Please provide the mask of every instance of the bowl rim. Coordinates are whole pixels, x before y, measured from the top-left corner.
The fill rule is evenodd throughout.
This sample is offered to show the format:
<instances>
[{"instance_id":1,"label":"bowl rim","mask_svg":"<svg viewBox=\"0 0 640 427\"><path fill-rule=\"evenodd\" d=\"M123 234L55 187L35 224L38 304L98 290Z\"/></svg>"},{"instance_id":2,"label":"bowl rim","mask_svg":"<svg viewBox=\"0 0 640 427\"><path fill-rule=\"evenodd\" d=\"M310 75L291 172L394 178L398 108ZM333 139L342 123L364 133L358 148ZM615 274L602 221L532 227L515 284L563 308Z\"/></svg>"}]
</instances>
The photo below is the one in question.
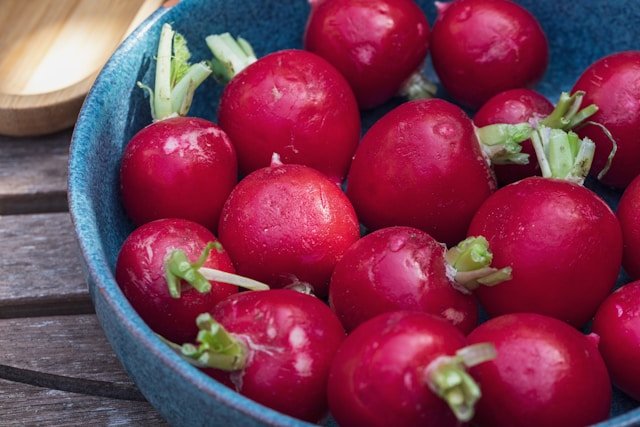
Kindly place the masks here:
<instances>
[{"instance_id":1,"label":"bowl rim","mask_svg":"<svg viewBox=\"0 0 640 427\"><path fill-rule=\"evenodd\" d=\"M138 26L120 45L101 70L86 97L81 109L72 135L69 153L67 186L69 210L74 230L85 265L85 277L94 299L94 293L99 292L104 298L119 324L130 332L144 349L159 359L159 363L170 367L180 380L188 382L201 393L210 397L246 416L268 425L285 426L312 426L316 425L288 416L258 403L236 392L211 378L186 362L165 345L142 320L131 306L115 281L115 277L109 266L102 244L89 243L100 241L97 224L95 220L81 172L85 170L86 163L81 161L83 147L87 147L84 136L96 134L96 122L91 118L94 111L99 110L101 106L99 98L100 88L107 86L119 62L135 49L138 42L152 29L172 20L175 12L185 8L195 7L204 1L215 3L219 0L183 0L170 7L161 7ZM631 427L640 423L640 407L597 424L595 427ZM116 351L119 361L124 362ZM161 413L161 408L155 408Z\"/></svg>"},{"instance_id":2,"label":"bowl rim","mask_svg":"<svg viewBox=\"0 0 640 427\"><path fill-rule=\"evenodd\" d=\"M117 284L111 270L102 244L89 243L100 241L97 224L93 215L93 209L88 201L87 185L83 183L81 171L86 171L85 164L82 160L82 146L87 147L85 135L95 135L97 129L96 122L91 118L94 111L100 110L101 104L99 98L100 88L107 85L122 58L135 49L138 42L151 29L166 22L170 22L173 15L172 11L198 4L199 0L183 0L175 6L160 8L146 19L138 28L127 37L110 58L102 69L88 93L80 112L72 135L69 154L67 186L69 210L77 240L86 266L85 275L93 299L94 292L99 292L107 302L111 312L117 319L118 323L136 337L139 345L159 359L160 363L170 367L178 375L178 380L188 382L201 393L218 401L257 421L270 425L287 426L311 426L315 425L281 413L258 403L238 393L213 379L189 364L172 351L166 344L162 342L142 320L129 303Z\"/></svg>"}]
</instances>

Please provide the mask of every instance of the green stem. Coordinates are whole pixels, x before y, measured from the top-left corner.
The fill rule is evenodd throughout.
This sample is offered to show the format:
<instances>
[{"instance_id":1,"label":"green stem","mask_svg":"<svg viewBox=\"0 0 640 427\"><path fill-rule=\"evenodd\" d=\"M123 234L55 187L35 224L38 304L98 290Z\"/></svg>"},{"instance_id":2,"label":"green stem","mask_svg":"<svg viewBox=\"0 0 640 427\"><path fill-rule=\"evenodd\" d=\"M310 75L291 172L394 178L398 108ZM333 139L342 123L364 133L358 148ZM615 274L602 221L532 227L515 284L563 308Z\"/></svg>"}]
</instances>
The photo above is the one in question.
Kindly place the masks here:
<instances>
[{"instance_id":1,"label":"green stem","mask_svg":"<svg viewBox=\"0 0 640 427\"><path fill-rule=\"evenodd\" d=\"M224 33L217 35L210 35L205 38L206 42L214 57L211 61L211 67L215 78L222 83L226 84L236 75L249 65L256 61L257 59L252 47L246 40L240 37L235 39L228 33Z\"/></svg>"},{"instance_id":2,"label":"green stem","mask_svg":"<svg viewBox=\"0 0 640 427\"><path fill-rule=\"evenodd\" d=\"M419 70L418 70L412 74L402 86L398 93L399 96L405 97L410 100L423 99L429 99L435 97L437 90L437 86L431 81Z\"/></svg>"},{"instance_id":3,"label":"green stem","mask_svg":"<svg viewBox=\"0 0 640 427\"><path fill-rule=\"evenodd\" d=\"M174 298L179 298L181 293L181 281L184 280L199 292L204 293L211 291L211 281L230 284L254 291L270 290L269 286L261 282L235 274L215 269L208 268L203 266L209 256L211 250L214 248L219 252L223 251L221 244L218 242L208 242L198 260L194 263L190 263L184 251L178 249L173 251L169 256L165 264L165 275L169 290L170 295Z\"/></svg>"},{"instance_id":4,"label":"green stem","mask_svg":"<svg viewBox=\"0 0 640 427\"><path fill-rule=\"evenodd\" d=\"M595 144L588 138L581 139L573 132L549 128L541 124L531 137L534 149L541 168L542 176L561 179L582 184L589 172L595 152Z\"/></svg>"},{"instance_id":5,"label":"green stem","mask_svg":"<svg viewBox=\"0 0 640 427\"><path fill-rule=\"evenodd\" d=\"M315 297L314 290L313 286L307 282L299 281L296 277L296 280L292 283L284 287L284 289L287 289Z\"/></svg>"},{"instance_id":6,"label":"green stem","mask_svg":"<svg viewBox=\"0 0 640 427\"><path fill-rule=\"evenodd\" d=\"M476 128L476 135L486 156L490 159L493 164L528 164L528 154L520 152L522 151L521 143L529 139L532 131L532 126L527 123L521 123L519 124L497 124Z\"/></svg>"},{"instance_id":7,"label":"green stem","mask_svg":"<svg viewBox=\"0 0 640 427\"><path fill-rule=\"evenodd\" d=\"M170 79L171 73L172 46L175 33L169 24L164 24L161 30L161 34L156 59L155 92L152 107L152 114L154 121L171 115L171 83Z\"/></svg>"},{"instance_id":8,"label":"green stem","mask_svg":"<svg viewBox=\"0 0 640 427\"><path fill-rule=\"evenodd\" d=\"M447 265L447 269L455 283L462 286L462 290L470 291L476 289L481 285L492 286L511 279L511 267L507 267L500 269L489 267L493 259L493 255L489 248L489 243L483 236L477 237L470 237L449 250L445 254L445 260Z\"/></svg>"},{"instance_id":9,"label":"green stem","mask_svg":"<svg viewBox=\"0 0 640 427\"><path fill-rule=\"evenodd\" d=\"M190 108L196 88L205 81L207 77L211 74L211 70L203 61L190 66L183 78L177 83L173 89L171 97L171 112L181 116L186 116Z\"/></svg>"},{"instance_id":10,"label":"green stem","mask_svg":"<svg viewBox=\"0 0 640 427\"><path fill-rule=\"evenodd\" d=\"M184 117L188 112L196 89L211 73L211 69L203 62L192 65L188 63L190 54L183 36L173 30L169 24L164 24L162 28L156 58L156 69L154 90L138 81L138 85L149 94L152 118L156 121L179 115Z\"/></svg>"},{"instance_id":11,"label":"green stem","mask_svg":"<svg viewBox=\"0 0 640 427\"><path fill-rule=\"evenodd\" d=\"M199 292L204 293L211 291L211 283L203 276L199 270L207 259L211 250L216 245L210 241L205 247L200 257L195 263L191 263L188 259L184 251L179 249L172 251L165 263L165 276L169 290L170 295L174 298L179 298L181 293L182 281L185 281Z\"/></svg>"},{"instance_id":12,"label":"green stem","mask_svg":"<svg viewBox=\"0 0 640 427\"><path fill-rule=\"evenodd\" d=\"M581 126L588 125L586 124L596 126L602 131L612 144L612 148L610 152L605 165L599 173L597 177L599 181L603 178L610 169L613 160L617 152L618 147L616 141L610 132L605 126L600 123L591 121L586 121L582 123L581 122Z\"/></svg>"},{"instance_id":13,"label":"green stem","mask_svg":"<svg viewBox=\"0 0 640 427\"><path fill-rule=\"evenodd\" d=\"M585 92L579 91L571 95L563 91L554 110L546 117L538 122L511 124L495 124L476 129L476 133L484 152L491 160L492 164L528 164L528 155L521 152L521 143L531 138L533 133L541 127L568 131L583 124L590 117L598 111L598 107L594 103L582 109L581 106Z\"/></svg>"},{"instance_id":14,"label":"green stem","mask_svg":"<svg viewBox=\"0 0 640 427\"><path fill-rule=\"evenodd\" d=\"M198 346L188 343L181 346L165 339L160 338L189 363L200 368L213 368L230 372L244 369L247 363L249 350L245 344L226 330L223 326L213 319L209 313L203 313L198 316L196 320L199 330L196 340L198 341Z\"/></svg>"},{"instance_id":15,"label":"green stem","mask_svg":"<svg viewBox=\"0 0 640 427\"><path fill-rule=\"evenodd\" d=\"M473 418L475 405L481 396L481 390L471 376L467 373L466 368L494 359L496 355L495 347L487 342L466 347L457 351L455 356L442 356L437 358L428 365L424 372L423 380L435 394L445 400L459 421L466 422Z\"/></svg>"},{"instance_id":16,"label":"green stem","mask_svg":"<svg viewBox=\"0 0 640 427\"><path fill-rule=\"evenodd\" d=\"M203 267L199 269L199 270L203 277L209 280L234 285L246 289L254 291L260 291L269 290L270 288L267 284L242 276L236 274L225 272L220 270Z\"/></svg>"},{"instance_id":17,"label":"green stem","mask_svg":"<svg viewBox=\"0 0 640 427\"><path fill-rule=\"evenodd\" d=\"M577 90L574 94L570 95L566 92L561 93L560 99L552 112L546 117L540 121L540 125L555 129L568 131L581 124L598 111L598 107L594 103L584 108L581 107L585 92Z\"/></svg>"}]
</instances>

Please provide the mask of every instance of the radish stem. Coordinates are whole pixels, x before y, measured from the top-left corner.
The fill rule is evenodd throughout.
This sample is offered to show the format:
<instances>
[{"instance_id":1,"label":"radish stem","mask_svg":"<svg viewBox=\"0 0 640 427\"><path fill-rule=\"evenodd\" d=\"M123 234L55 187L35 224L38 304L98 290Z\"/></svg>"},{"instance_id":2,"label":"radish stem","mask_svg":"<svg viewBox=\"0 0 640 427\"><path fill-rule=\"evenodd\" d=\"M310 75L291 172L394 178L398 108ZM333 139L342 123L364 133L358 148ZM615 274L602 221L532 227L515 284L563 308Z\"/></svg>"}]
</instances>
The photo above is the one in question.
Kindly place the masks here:
<instances>
[{"instance_id":1,"label":"radish stem","mask_svg":"<svg viewBox=\"0 0 640 427\"><path fill-rule=\"evenodd\" d=\"M239 36L236 40L228 33L224 33L217 35L210 35L205 38L206 42L214 57L211 61L211 67L215 78L222 83L226 84L236 75L249 65L257 60L255 53L249 43L244 39Z\"/></svg>"},{"instance_id":2,"label":"radish stem","mask_svg":"<svg viewBox=\"0 0 640 427\"><path fill-rule=\"evenodd\" d=\"M226 272L219 270L203 267L198 270L208 280L230 284L250 290L257 291L270 290L269 286L261 282L242 276Z\"/></svg>"},{"instance_id":3,"label":"radish stem","mask_svg":"<svg viewBox=\"0 0 640 427\"><path fill-rule=\"evenodd\" d=\"M179 298L181 293L181 281L184 280L199 292L203 293L210 292L211 288L211 281L225 283L256 291L261 290L269 290L269 286L265 284L245 277L215 269L203 267L209 255L210 251L214 248L219 251L223 250L219 242L208 242L198 260L194 263L190 263L184 251L180 250L174 250L169 256L165 264L165 275L169 290L170 295L174 298Z\"/></svg>"},{"instance_id":4,"label":"radish stem","mask_svg":"<svg viewBox=\"0 0 640 427\"><path fill-rule=\"evenodd\" d=\"M203 62L192 65L189 64L190 53L187 47L186 41L182 35L174 31L169 24L164 24L162 28L156 58L156 69L154 90L138 81L137 85L149 94L152 119L156 121L172 117L187 115L196 89L211 73L211 69Z\"/></svg>"},{"instance_id":5,"label":"radish stem","mask_svg":"<svg viewBox=\"0 0 640 427\"><path fill-rule=\"evenodd\" d=\"M466 422L473 418L475 404L481 396L481 390L470 375L466 371L465 369L493 359L497 356L494 345L487 343L482 343L462 348L457 351L455 356L442 356L437 358L428 365L424 371L423 380L433 392L445 400L459 421Z\"/></svg>"},{"instance_id":6,"label":"radish stem","mask_svg":"<svg viewBox=\"0 0 640 427\"><path fill-rule=\"evenodd\" d=\"M419 70L416 70L406 81L400 89L397 96L405 97L410 100L425 99L429 99L435 97L437 90L437 86L432 82Z\"/></svg>"},{"instance_id":7,"label":"radish stem","mask_svg":"<svg viewBox=\"0 0 640 427\"><path fill-rule=\"evenodd\" d=\"M243 369L247 363L249 350L243 342L232 335L223 326L213 319L209 313L203 313L198 316L196 320L199 330L196 340L198 341L198 346L188 343L181 346L165 339L160 337L165 342L177 353L190 364L200 368L214 368L230 372Z\"/></svg>"},{"instance_id":8,"label":"radish stem","mask_svg":"<svg viewBox=\"0 0 640 427\"><path fill-rule=\"evenodd\" d=\"M484 237L480 236L478 237L470 237L449 250L445 254L445 259L447 266L447 271L454 283L461 285L460 291L467 292L476 289L481 285L492 286L511 279L511 267L499 269L490 267L493 257L493 255L489 249L488 241Z\"/></svg>"},{"instance_id":9,"label":"radish stem","mask_svg":"<svg viewBox=\"0 0 640 427\"><path fill-rule=\"evenodd\" d=\"M560 99L552 112L546 117L540 121L540 125L555 129L568 131L581 124L599 110L595 103L581 109L581 105L585 94L583 91L578 91L571 95L566 92L561 93Z\"/></svg>"},{"instance_id":10,"label":"radish stem","mask_svg":"<svg viewBox=\"0 0 640 427\"><path fill-rule=\"evenodd\" d=\"M588 138L580 139L574 132L568 132L558 129L550 129L542 124L532 135L532 142L542 172L542 176L562 179L579 184L583 183L590 170L595 152L595 144Z\"/></svg>"},{"instance_id":11,"label":"radish stem","mask_svg":"<svg viewBox=\"0 0 640 427\"><path fill-rule=\"evenodd\" d=\"M476 128L476 135L483 151L489 158L493 164L528 164L528 154L522 152L521 143L529 138L533 129L529 123L522 123L520 124L497 124Z\"/></svg>"}]
</instances>

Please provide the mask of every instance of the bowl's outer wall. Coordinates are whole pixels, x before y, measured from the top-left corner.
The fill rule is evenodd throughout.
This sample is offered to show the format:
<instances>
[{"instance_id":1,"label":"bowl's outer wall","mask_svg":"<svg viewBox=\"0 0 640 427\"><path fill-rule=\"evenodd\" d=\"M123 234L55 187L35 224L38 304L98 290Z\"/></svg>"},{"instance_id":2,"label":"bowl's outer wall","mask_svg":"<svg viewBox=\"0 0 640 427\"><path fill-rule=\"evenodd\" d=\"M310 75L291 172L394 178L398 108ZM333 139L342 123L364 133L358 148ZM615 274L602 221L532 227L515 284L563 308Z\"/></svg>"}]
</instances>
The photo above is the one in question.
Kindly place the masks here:
<instances>
[{"instance_id":1,"label":"bowl's outer wall","mask_svg":"<svg viewBox=\"0 0 640 427\"><path fill-rule=\"evenodd\" d=\"M204 41L204 35L229 31L250 40L258 56L284 48L300 47L309 7L305 0L184 0L175 7L158 11L124 42L105 67L88 96L79 117L72 141L69 169L69 200L71 213L84 257L87 279L98 317L118 356L143 393L172 425L236 425L243 426L276 425L288 426L307 424L267 409L240 396L202 374L181 360L159 341L135 313L118 288L113 273L119 248L133 227L126 217L119 200L118 168L123 148L133 135L151 121L148 101L135 82L153 83L154 58L161 23L169 22L188 39L194 61L210 58ZM621 0L566 2L547 0L524 0L519 2L535 14L550 37L550 67L537 89L555 102L561 90L569 90L584 68L603 55L617 51L638 48L640 13L640 1ZM210 79L197 91L191 114L215 121L217 101L222 90ZM640 424L640 410L637 403L618 392L611 413L616 417L601 425L621 427ZM363 131L382 115L402 101L396 100L363 115ZM619 194L590 182L590 186L598 191L615 208ZM418 1L433 25L436 8L430 1ZM426 73L436 81L432 68L427 64Z\"/></svg>"}]
</instances>

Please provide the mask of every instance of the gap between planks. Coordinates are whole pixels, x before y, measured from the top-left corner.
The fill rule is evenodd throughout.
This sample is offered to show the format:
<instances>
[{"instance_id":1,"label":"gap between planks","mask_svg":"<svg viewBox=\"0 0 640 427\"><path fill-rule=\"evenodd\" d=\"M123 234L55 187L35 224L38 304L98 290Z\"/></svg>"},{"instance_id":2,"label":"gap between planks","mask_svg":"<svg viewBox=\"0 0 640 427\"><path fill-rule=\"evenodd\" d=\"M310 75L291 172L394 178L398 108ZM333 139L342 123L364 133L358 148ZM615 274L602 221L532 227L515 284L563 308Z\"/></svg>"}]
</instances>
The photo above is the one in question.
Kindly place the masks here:
<instances>
[{"instance_id":1,"label":"gap between planks","mask_svg":"<svg viewBox=\"0 0 640 427\"><path fill-rule=\"evenodd\" d=\"M0 320L0 378L8 380L47 388L96 396L127 400L145 400L124 370L116 357L101 328L95 315L77 315L11 319Z\"/></svg>"},{"instance_id":2,"label":"gap between planks","mask_svg":"<svg viewBox=\"0 0 640 427\"><path fill-rule=\"evenodd\" d=\"M86 314L94 311L81 266L81 255L74 233L69 213L48 214L18 215L0 216L0 240L3 246L3 255L0 260L0 318L70 314Z\"/></svg>"},{"instance_id":3,"label":"gap between planks","mask_svg":"<svg viewBox=\"0 0 640 427\"><path fill-rule=\"evenodd\" d=\"M13 138L5 136L0 136L0 215L6 215L45 212L62 212L68 209L66 194L67 186L67 170L69 146L72 131L66 131L45 137L33 138Z\"/></svg>"},{"instance_id":4,"label":"gap between planks","mask_svg":"<svg viewBox=\"0 0 640 427\"><path fill-rule=\"evenodd\" d=\"M119 400L73 393L16 383L0 379L0 423L3 427L16 426L85 426L89 425L110 426L163 426L167 425L155 409L147 402Z\"/></svg>"}]
</instances>

